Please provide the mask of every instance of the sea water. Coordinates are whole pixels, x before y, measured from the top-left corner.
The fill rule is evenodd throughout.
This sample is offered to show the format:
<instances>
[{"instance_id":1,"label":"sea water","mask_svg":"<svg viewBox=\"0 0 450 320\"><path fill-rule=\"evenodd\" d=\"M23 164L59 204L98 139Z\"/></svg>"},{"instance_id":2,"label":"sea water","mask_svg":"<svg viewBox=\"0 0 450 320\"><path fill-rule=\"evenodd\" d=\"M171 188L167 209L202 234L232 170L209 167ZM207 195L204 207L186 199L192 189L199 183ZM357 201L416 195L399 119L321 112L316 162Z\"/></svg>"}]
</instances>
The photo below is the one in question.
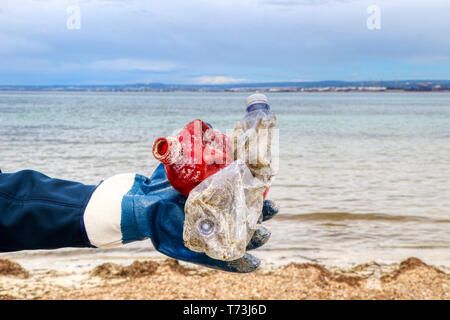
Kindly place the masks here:
<instances>
[{"instance_id":1,"label":"sea water","mask_svg":"<svg viewBox=\"0 0 450 320\"><path fill-rule=\"evenodd\" d=\"M308 261L337 265L348 265L371 261L390 263L413 256L435 265L450 266L450 93L267 93L272 109L277 115L280 144L279 170L267 197L277 202L281 208L278 216L264 224L273 231L270 242L253 252L268 264ZM149 176L157 163L151 153L152 142L158 137L170 135L195 118L200 118L222 131L231 130L244 113L247 93L204 93L198 92L144 93L0 92L0 167L5 173L32 168L54 177L94 184L115 174L133 172ZM154 250L150 241L143 241L112 249L68 249L0 254L0 258L12 258L29 268L74 266L112 261L125 262L148 257L164 257Z\"/></svg>"}]
</instances>

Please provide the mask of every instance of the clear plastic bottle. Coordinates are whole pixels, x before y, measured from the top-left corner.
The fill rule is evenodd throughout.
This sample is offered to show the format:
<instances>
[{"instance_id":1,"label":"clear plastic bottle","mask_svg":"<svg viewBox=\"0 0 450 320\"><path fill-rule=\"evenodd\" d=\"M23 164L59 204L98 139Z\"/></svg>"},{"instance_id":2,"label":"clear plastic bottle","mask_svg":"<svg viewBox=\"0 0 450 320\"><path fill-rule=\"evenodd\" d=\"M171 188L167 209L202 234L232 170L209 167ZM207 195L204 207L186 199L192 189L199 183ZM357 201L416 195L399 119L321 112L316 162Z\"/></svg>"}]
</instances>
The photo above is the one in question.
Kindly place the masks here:
<instances>
[{"instance_id":1,"label":"clear plastic bottle","mask_svg":"<svg viewBox=\"0 0 450 320\"><path fill-rule=\"evenodd\" d=\"M233 154L234 160L241 159L246 163L253 175L259 179L269 187L275 174L272 164L271 143L272 142L273 130L276 124L276 116L271 112L268 100L264 94L257 93L248 97L246 102L247 106L247 113L237 124L231 137L233 149Z\"/></svg>"},{"instance_id":2,"label":"clear plastic bottle","mask_svg":"<svg viewBox=\"0 0 450 320\"><path fill-rule=\"evenodd\" d=\"M266 188L265 184L253 176L246 164L241 160L236 160L231 164L203 181L191 191L185 205L185 220L183 234L184 243L190 249L197 252L203 252L212 258L227 261L235 260L244 256L246 248L256 229L263 205L263 195Z\"/></svg>"}]
</instances>

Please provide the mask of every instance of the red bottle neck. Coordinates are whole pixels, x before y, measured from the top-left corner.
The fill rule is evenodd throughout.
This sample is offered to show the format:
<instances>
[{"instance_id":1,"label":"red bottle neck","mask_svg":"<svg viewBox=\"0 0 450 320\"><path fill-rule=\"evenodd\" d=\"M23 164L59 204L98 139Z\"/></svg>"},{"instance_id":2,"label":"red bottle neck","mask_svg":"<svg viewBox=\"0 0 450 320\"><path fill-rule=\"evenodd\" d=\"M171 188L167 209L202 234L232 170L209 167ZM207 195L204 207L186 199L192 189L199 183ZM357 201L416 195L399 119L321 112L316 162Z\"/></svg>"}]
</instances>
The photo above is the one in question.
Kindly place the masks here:
<instances>
[{"instance_id":1,"label":"red bottle neck","mask_svg":"<svg viewBox=\"0 0 450 320\"><path fill-rule=\"evenodd\" d=\"M154 155L156 159L164 164L171 164L175 163L181 159L182 153L182 149L181 144L178 139L173 137L169 137L165 138L164 137L158 139L154 142L152 150Z\"/></svg>"}]
</instances>

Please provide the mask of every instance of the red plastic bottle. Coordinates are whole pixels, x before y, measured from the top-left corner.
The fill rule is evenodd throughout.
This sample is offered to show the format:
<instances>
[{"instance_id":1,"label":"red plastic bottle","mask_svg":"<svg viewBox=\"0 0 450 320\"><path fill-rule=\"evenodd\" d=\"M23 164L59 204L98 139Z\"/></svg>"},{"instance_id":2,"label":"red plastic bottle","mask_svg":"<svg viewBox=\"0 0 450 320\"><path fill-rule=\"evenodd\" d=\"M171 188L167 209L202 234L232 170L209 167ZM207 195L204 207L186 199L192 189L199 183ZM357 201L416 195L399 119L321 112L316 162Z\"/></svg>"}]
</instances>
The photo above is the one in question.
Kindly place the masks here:
<instances>
[{"instance_id":1,"label":"red plastic bottle","mask_svg":"<svg viewBox=\"0 0 450 320\"><path fill-rule=\"evenodd\" d=\"M158 138L153 145L153 156L164 164L167 177L173 187L183 195L188 196L189 192L203 180L225 167L232 162L231 153L232 152L230 139L226 135L214 130L199 118L187 124L179 133L172 137Z\"/></svg>"}]
</instances>

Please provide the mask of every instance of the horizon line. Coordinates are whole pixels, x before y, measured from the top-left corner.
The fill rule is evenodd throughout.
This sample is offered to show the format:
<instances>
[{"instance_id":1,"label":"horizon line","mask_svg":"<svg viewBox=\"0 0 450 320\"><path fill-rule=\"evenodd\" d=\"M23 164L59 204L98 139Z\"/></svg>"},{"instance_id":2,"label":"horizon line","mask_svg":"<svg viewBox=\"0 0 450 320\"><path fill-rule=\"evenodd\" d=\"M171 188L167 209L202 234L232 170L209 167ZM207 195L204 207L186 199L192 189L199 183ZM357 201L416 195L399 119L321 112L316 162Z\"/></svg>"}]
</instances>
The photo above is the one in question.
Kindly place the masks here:
<instances>
[{"instance_id":1,"label":"horizon line","mask_svg":"<svg viewBox=\"0 0 450 320\"><path fill-rule=\"evenodd\" d=\"M350 83L354 84L359 83L363 84L376 83L403 83L407 82L414 83L428 82L441 83L450 83L450 79L441 80L429 79L403 79L399 80L393 79L387 80L324 80L292 81L288 80L253 82L231 83L212 84L184 83L147 82L136 82L112 84L101 83L93 84L0 84L0 88L3 87L74 87L89 87L101 86L106 87L123 86L150 85L194 87L213 87L230 86L235 87L250 86L279 85L286 86L290 84L295 85L319 83Z\"/></svg>"}]
</instances>

